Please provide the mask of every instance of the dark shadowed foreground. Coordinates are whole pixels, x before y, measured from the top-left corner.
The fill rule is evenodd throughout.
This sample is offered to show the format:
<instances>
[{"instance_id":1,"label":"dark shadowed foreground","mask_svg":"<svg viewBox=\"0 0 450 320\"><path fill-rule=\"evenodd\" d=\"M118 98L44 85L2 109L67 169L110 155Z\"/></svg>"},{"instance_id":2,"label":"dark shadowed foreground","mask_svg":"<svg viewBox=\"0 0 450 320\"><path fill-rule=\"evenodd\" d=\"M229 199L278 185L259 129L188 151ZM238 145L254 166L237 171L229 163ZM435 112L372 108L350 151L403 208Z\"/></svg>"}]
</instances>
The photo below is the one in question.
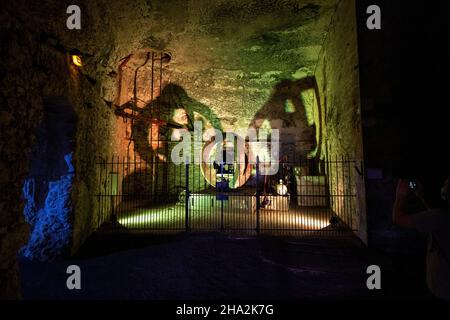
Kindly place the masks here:
<instances>
[{"instance_id":1,"label":"dark shadowed foreground","mask_svg":"<svg viewBox=\"0 0 450 320\"><path fill-rule=\"evenodd\" d=\"M323 299L346 298L363 299L386 298L417 298L428 297L424 285L423 260L418 256L392 259L390 255L373 252L361 247L353 240L323 240L314 242L274 238L243 238L220 234L193 234L167 237L141 237L96 235L90 238L73 259L48 263L33 262L21 259L22 291L23 299L235 299ZM378 264L382 270L382 290L376 292L366 289L366 267L372 264ZM80 265L82 275L82 290L71 290L66 289L66 267L72 264Z\"/></svg>"}]
</instances>

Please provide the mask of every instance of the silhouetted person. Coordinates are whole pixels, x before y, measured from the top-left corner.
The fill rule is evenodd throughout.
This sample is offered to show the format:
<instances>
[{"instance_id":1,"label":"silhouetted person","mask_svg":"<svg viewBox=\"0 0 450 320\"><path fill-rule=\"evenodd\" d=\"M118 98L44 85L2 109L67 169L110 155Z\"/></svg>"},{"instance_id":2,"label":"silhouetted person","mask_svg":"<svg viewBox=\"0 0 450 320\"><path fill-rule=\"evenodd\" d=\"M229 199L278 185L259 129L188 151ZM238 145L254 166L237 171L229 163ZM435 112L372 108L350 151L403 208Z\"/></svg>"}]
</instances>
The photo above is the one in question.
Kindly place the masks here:
<instances>
[{"instance_id":1,"label":"silhouetted person","mask_svg":"<svg viewBox=\"0 0 450 320\"><path fill-rule=\"evenodd\" d=\"M396 199L393 210L393 220L395 224L407 228L414 228L419 231L429 233L429 239L427 251L427 285L430 291L437 297L443 299L450 300L450 178L447 178L441 192L441 196L445 203L444 208L432 209L427 205L422 196L420 186L411 181L400 179L397 186L396 195ZM407 197L412 194L416 195L423 203L429 209L420 213L412 214L408 214L406 209L408 202Z\"/></svg>"}]
</instances>

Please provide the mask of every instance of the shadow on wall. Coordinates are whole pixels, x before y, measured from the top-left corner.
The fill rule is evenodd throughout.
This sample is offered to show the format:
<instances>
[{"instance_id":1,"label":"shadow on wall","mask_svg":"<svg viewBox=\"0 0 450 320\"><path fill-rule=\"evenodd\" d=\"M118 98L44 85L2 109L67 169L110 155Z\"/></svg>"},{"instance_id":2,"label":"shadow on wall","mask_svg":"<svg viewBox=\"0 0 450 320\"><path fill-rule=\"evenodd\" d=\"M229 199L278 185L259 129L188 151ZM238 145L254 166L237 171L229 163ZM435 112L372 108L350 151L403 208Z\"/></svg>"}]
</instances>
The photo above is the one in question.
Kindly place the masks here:
<instances>
[{"instance_id":1,"label":"shadow on wall","mask_svg":"<svg viewBox=\"0 0 450 320\"><path fill-rule=\"evenodd\" d=\"M201 121L204 129L212 126L221 132L222 126L220 119L209 107L190 97L181 86L174 84L167 84L159 96L141 109L131 102L127 103L120 109L116 110L116 114L123 115L126 108L131 109L132 115L131 135L134 146L134 150L145 163L130 177L125 178L121 187L125 193L133 194L166 193L169 187L167 181L170 174L169 170L170 156L173 145L177 142L171 143L171 134L178 129L194 130L194 121Z\"/></svg>"},{"instance_id":2,"label":"shadow on wall","mask_svg":"<svg viewBox=\"0 0 450 320\"><path fill-rule=\"evenodd\" d=\"M318 159L320 156L319 144L316 140L316 124L308 121L305 104L301 94L309 90L313 90L318 108L320 113L320 107L318 100L318 91L315 77L311 76L296 80L283 80L276 84L269 99L255 115L249 126L257 129L262 128L266 120L270 126L270 129L279 129L280 151L280 158L287 155L291 161L305 160L313 152ZM318 119L321 119L320 114Z\"/></svg>"},{"instance_id":3,"label":"shadow on wall","mask_svg":"<svg viewBox=\"0 0 450 320\"><path fill-rule=\"evenodd\" d=\"M172 132L177 129L185 129L193 131L194 120L202 120L204 129L212 126L222 132L221 121L215 113L207 106L190 97L181 86L174 84L169 84L162 90L161 95L141 109L131 102L124 104L120 109L116 110L116 114L123 115L126 108L130 109L133 113L132 119L131 134L135 152L147 163L147 167L124 180L122 186L123 192L141 194L154 193L155 190L163 193L167 192L165 182L170 173L166 172L169 168L163 163L169 163L171 148L170 140ZM311 76L296 80L284 80L275 85L269 100L260 108L249 126L258 129L267 121L272 129L279 129L281 146L281 156L288 155L291 161L302 161L314 154L318 160L320 156L320 149L316 139L316 126L313 119L308 118L303 94L310 91L315 101L307 101L312 105L317 104L319 112L320 108L316 78ZM315 118L321 119L320 115Z\"/></svg>"},{"instance_id":4,"label":"shadow on wall","mask_svg":"<svg viewBox=\"0 0 450 320\"><path fill-rule=\"evenodd\" d=\"M24 215L26 220L31 225L31 231L28 243L21 251L22 255L30 259L42 261L54 259L64 254L71 240L72 226L72 212L71 193L74 176L74 168L72 164L77 117L72 107L64 98L54 97L44 99L44 114L42 122L37 127L37 144L30 154L30 167L29 174L24 183L23 190L25 201Z\"/></svg>"},{"instance_id":5,"label":"shadow on wall","mask_svg":"<svg viewBox=\"0 0 450 320\"><path fill-rule=\"evenodd\" d=\"M152 162L152 156L156 153L162 153L167 157L168 145L165 143L159 146L152 145L149 139L164 142L170 141L172 129L177 129L184 128L193 131L194 120L203 120L203 128L205 128L205 122L209 122L211 126L222 131L222 126L220 120L209 107L188 96L186 92L181 86L174 84L168 84L162 91L161 95L141 109L136 110L144 121L134 121L132 128L132 136L134 139L135 149L141 158L148 162ZM153 122L153 125L149 125L149 121L145 121L145 119L160 119L158 123ZM177 111L181 111L181 115L177 117ZM199 114L202 118L197 118Z\"/></svg>"}]
</instances>

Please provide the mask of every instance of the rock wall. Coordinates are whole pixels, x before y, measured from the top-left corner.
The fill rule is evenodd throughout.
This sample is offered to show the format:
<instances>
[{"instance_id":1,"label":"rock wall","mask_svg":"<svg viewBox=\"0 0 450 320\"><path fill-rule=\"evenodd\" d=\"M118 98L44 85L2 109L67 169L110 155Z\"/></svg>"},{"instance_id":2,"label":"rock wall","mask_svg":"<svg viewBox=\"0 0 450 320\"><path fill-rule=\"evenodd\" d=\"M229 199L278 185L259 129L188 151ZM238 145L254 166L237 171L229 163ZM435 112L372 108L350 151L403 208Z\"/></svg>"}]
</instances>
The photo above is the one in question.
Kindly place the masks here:
<instances>
[{"instance_id":1,"label":"rock wall","mask_svg":"<svg viewBox=\"0 0 450 320\"><path fill-rule=\"evenodd\" d=\"M46 261L61 257L67 252L71 242L72 230L72 216L73 210L71 197L74 175L74 169L72 165L72 153L67 153L64 158L67 166L65 174L60 175L56 180L50 181L45 183L46 190L44 203L42 207L31 207L30 204L35 204L35 189L37 182L41 182L38 177L27 178L24 184L24 194L26 205L24 212L26 220L31 227L31 233L27 244L20 253L25 257L34 260Z\"/></svg>"},{"instance_id":2,"label":"rock wall","mask_svg":"<svg viewBox=\"0 0 450 320\"><path fill-rule=\"evenodd\" d=\"M95 227L95 219L89 213L94 206L95 182L95 155L106 156L110 147L109 136L110 122L113 118L113 114L101 98L99 82L94 82L96 74L92 77L86 77L81 70L71 64L68 53L63 49L71 49L73 44L60 34L65 32L60 23L65 23L65 19L57 19L65 16L65 7L61 3L59 7L47 0L34 5L26 1L5 4L0 15L2 26L0 37L2 44L0 53L1 93L0 97L1 113L0 172L2 194L0 200L1 213L0 218L0 292L2 298L19 298L19 279L17 271L17 255L21 247L28 243L30 227L25 221L23 188L31 167L30 158L32 150L37 144L36 134L43 117L44 97L64 97L74 109L79 121L75 138L75 150L73 154L73 165L77 176L73 177L70 172L62 173L52 181L42 210L33 218L36 223L30 229L37 228L36 233L32 233L32 242L45 234L38 231L48 223L57 221L53 213L65 206L66 201L72 202L72 210L65 212L66 220L75 221L69 241L55 241L55 246L76 247ZM43 252L29 247L25 251L26 255L33 258ZM75 184L71 190L65 187L73 178ZM50 215L42 215L45 211ZM55 19L49 20L52 15Z\"/></svg>"},{"instance_id":3,"label":"rock wall","mask_svg":"<svg viewBox=\"0 0 450 320\"><path fill-rule=\"evenodd\" d=\"M325 157L333 161L344 161L342 165L338 164L336 169L340 171L330 178L330 192L344 196L336 198L332 204L335 212L346 220L345 222L357 230L358 236L365 242L367 241L366 230L365 195L362 161L363 154L359 77L358 45L357 40L356 8L355 1L340 1L336 9L315 70L315 74L318 84L320 96L322 123L324 123L323 131L322 148ZM351 216L348 220L344 214L347 209L344 204L345 196L356 195L354 202L351 206ZM350 169L346 169L347 160L356 161Z\"/></svg>"},{"instance_id":4,"label":"rock wall","mask_svg":"<svg viewBox=\"0 0 450 320\"><path fill-rule=\"evenodd\" d=\"M281 130L282 139L291 142L285 151L301 161L316 148L317 133L312 102L305 103L303 93L314 88L312 77L324 35L333 13L336 1L231 1L227 3L204 1L175 1L163 4L156 2L138 7L142 11L132 18L136 5L118 7L115 3L108 5L103 22L115 35L113 49L109 61L115 75L105 87L105 99L112 104L121 105L133 99L134 71L139 67L136 88L141 115L150 116L150 84L151 60L146 62L146 52L170 52L171 62L163 66L163 88L177 88L184 94L168 93L163 99L163 120L171 120L175 109L184 107L197 113L196 117L208 120L215 118L220 122L213 125L224 130L245 130L250 126L260 127L263 123L267 126ZM120 160L124 155L152 161L169 156L171 151L158 154L146 139L149 134L153 134L156 130L147 124L134 126L125 124L120 118L116 124L116 153ZM131 136L134 130L140 138L132 143L124 136ZM201 177L200 167L195 167L190 177ZM117 15L117 10L122 11L113 25L109 23L110 18ZM167 139L171 134L167 131L161 139ZM160 94L157 88L153 95Z\"/></svg>"},{"instance_id":5,"label":"rock wall","mask_svg":"<svg viewBox=\"0 0 450 320\"><path fill-rule=\"evenodd\" d=\"M96 214L98 207L98 161L110 159L117 151L117 134L123 134L113 108L119 100L119 67L129 55L140 50L150 49L156 52L170 52L172 59L170 65L164 72L164 81L181 87L192 100L208 107L211 113L218 115L224 129L247 128L261 109L267 111L263 118L280 111L281 105L289 111L294 105L307 137L321 132L311 119L305 99L299 100L298 84L304 79L314 75L314 70L337 0L217 1L152 1L140 0L134 1L78 0L82 15L82 30L70 30L66 28L66 8L70 3L64 1L44 0L32 3L23 0L4 4L0 16L2 22L0 58L1 149L0 182L3 191L0 197L0 257L0 290L5 297L17 297L18 283L16 264L16 253L28 240L29 228L24 220L22 189L30 168L29 155L36 142L36 127L43 117L43 97L64 97L74 109L78 119L73 157L74 175L71 194L72 210L70 214L72 222L71 252L75 251L84 240L102 222ZM335 58L323 51L321 68L331 80L333 67L354 76L356 72L350 68L351 57L343 57L342 53ZM71 48L82 52L83 68L78 68L71 64L68 52ZM342 32L335 29L327 50L339 51L337 42L342 42ZM343 151L346 146L338 130L330 129L330 136ZM357 97L350 93L341 99L356 102L350 105L356 110ZM350 59L346 70L339 66L339 58ZM331 112L327 119L333 123L339 123L339 116ZM339 24L347 29L351 23L340 17ZM345 119L352 111L339 106L344 113ZM322 93L331 98L330 89L322 89ZM337 83L332 92L342 92ZM339 93L331 101L339 99ZM345 87L354 91L355 87Z\"/></svg>"},{"instance_id":6,"label":"rock wall","mask_svg":"<svg viewBox=\"0 0 450 320\"><path fill-rule=\"evenodd\" d=\"M31 229L31 234L27 245L21 253L29 259L36 259L44 261L60 256L66 252L71 241L72 231L72 205L71 196L74 174L74 168L72 163L77 120L75 112L69 103L63 99L48 98L44 100L44 114L37 127L36 134L37 141L29 155L29 172L25 181L23 190L25 202L24 216Z\"/></svg>"}]
</instances>

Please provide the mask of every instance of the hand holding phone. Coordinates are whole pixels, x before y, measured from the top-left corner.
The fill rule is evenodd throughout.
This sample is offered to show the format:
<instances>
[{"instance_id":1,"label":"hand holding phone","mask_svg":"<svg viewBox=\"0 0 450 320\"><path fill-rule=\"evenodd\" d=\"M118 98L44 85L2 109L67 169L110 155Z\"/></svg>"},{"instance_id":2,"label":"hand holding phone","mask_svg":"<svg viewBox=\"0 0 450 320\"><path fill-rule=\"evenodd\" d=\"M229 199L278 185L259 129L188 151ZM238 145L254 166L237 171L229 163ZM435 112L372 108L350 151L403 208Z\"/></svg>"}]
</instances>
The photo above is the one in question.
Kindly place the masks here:
<instances>
[{"instance_id":1,"label":"hand holding phone","mask_svg":"<svg viewBox=\"0 0 450 320\"><path fill-rule=\"evenodd\" d=\"M410 189L416 191L417 189L417 182L414 180L410 180L408 185Z\"/></svg>"}]
</instances>

